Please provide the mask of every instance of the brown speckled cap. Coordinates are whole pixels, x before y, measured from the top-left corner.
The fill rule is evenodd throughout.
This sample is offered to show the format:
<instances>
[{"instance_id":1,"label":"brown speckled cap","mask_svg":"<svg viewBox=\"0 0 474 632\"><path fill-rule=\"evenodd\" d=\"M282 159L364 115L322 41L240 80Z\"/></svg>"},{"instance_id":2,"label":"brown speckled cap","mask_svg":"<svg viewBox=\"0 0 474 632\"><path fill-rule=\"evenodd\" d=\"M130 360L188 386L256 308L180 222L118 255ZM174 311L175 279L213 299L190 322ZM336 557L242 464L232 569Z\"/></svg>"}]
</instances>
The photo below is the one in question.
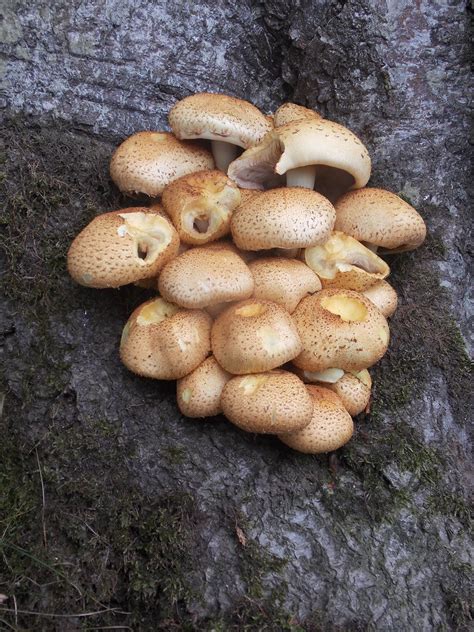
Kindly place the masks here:
<instances>
[{"instance_id":1,"label":"brown speckled cap","mask_svg":"<svg viewBox=\"0 0 474 632\"><path fill-rule=\"evenodd\" d=\"M368 289L363 291L363 294L372 301L386 318L391 317L397 309L398 303L398 297L395 290L389 283L384 280L382 280L369 287Z\"/></svg>"},{"instance_id":2,"label":"brown speckled cap","mask_svg":"<svg viewBox=\"0 0 474 632\"><path fill-rule=\"evenodd\" d=\"M213 416L220 414L222 410L220 401L223 389L225 385L233 376L222 368L212 355L205 360L192 372L177 382L177 398L178 406L183 415L193 418L201 418Z\"/></svg>"},{"instance_id":3,"label":"brown speckled cap","mask_svg":"<svg viewBox=\"0 0 474 632\"><path fill-rule=\"evenodd\" d=\"M182 142L167 132L144 131L136 133L125 140L114 152L110 166L110 173L113 180L122 192L130 195L143 194L153 197L161 195L165 186L174 180L186 174L202 170L214 169L214 162L211 152L198 144Z\"/></svg>"},{"instance_id":4,"label":"brown speckled cap","mask_svg":"<svg viewBox=\"0 0 474 632\"><path fill-rule=\"evenodd\" d=\"M330 382L319 379L321 374L296 369L295 372L305 383L317 384L331 390L339 396L345 408L351 416L356 416L366 409L370 399L372 382L369 372L365 369L359 372L343 372L342 376L338 379Z\"/></svg>"},{"instance_id":5,"label":"brown speckled cap","mask_svg":"<svg viewBox=\"0 0 474 632\"><path fill-rule=\"evenodd\" d=\"M288 102L283 104L275 111L274 118L274 124L276 128L290 122L298 120L317 119L321 119L322 117L319 113L313 110L297 104Z\"/></svg>"}]
</instances>

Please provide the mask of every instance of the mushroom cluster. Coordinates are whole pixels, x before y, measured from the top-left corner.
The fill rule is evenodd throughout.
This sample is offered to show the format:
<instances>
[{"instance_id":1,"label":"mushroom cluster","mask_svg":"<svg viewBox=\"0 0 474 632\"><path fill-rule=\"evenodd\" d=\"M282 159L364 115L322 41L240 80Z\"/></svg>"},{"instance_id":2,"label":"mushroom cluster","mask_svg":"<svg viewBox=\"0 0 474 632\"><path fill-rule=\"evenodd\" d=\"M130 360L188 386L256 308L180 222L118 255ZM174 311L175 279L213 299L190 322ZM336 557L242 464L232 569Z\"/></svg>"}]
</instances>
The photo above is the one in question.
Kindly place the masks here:
<instances>
[{"instance_id":1,"label":"mushroom cluster","mask_svg":"<svg viewBox=\"0 0 474 632\"><path fill-rule=\"evenodd\" d=\"M112 180L126 196L146 198L146 205L97 215L74 240L68 254L68 269L75 282L93 288L117 288L130 282L159 292L136 309L123 328L119 356L128 369L141 376L161 380L177 380L177 403L186 417L203 418L223 413L231 423L248 432L274 434L289 447L307 454L334 451L350 440L354 430L353 418L368 407L372 383L368 369L386 353L390 337L387 321L397 307L397 294L386 280L391 269L381 256L414 249L424 241L426 226L417 211L395 194L378 188L366 188L372 167L368 151L355 133L309 109L292 103L285 103L270 117L246 101L225 95L204 93L189 96L176 103L168 115L171 131L141 131L126 139L113 154L110 167Z\"/></svg>"}]
</instances>

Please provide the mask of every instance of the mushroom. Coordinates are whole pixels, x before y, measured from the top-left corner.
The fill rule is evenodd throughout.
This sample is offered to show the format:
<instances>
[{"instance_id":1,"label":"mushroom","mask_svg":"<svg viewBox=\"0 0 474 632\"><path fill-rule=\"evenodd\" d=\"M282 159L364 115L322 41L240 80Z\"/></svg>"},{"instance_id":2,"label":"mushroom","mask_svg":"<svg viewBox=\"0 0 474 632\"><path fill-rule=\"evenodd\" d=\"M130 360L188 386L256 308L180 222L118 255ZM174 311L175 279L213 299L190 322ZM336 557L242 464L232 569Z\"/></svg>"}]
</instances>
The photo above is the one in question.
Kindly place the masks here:
<instances>
[{"instance_id":1,"label":"mushroom","mask_svg":"<svg viewBox=\"0 0 474 632\"><path fill-rule=\"evenodd\" d=\"M279 434L278 438L288 446L300 452L311 454L316 454L334 451L346 444L352 437L354 430L354 425L350 414L346 411L340 398L333 392L324 387L308 386L307 388L313 401L313 413L310 423L304 428L298 431L285 434Z\"/></svg>"},{"instance_id":2,"label":"mushroom","mask_svg":"<svg viewBox=\"0 0 474 632\"><path fill-rule=\"evenodd\" d=\"M162 215L141 207L134 207L102 214L94 218L79 234L71 244L67 257L68 270L72 278L79 284L96 288L112 288L155 277L164 265L178 254L179 238L171 222Z\"/></svg>"},{"instance_id":3,"label":"mushroom","mask_svg":"<svg viewBox=\"0 0 474 632\"><path fill-rule=\"evenodd\" d=\"M175 226L182 241L187 244L200 245L220 238L230 232L230 220L232 212L240 203L241 196L238 188L229 178L219 171L203 171L184 176L170 183L164 190L162 199L166 211Z\"/></svg>"},{"instance_id":4,"label":"mushroom","mask_svg":"<svg viewBox=\"0 0 474 632\"><path fill-rule=\"evenodd\" d=\"M266 133L272 129L272 122L252 104L244 100L221 94L199 93L187 97L176 103L169 113L169 123L176 137L180 139L194 139L199 138L211 140L212 150L217 168L226 173L229 164L238 154L238 147L247 148L252 147L260 142Z\"/></svg>"},{"instance_id":5,"label":"mushroom","mask_svg":"<svg viewBox=\"0 0 474 632\"><path fill-rule=\"evenodd\" d=\"M323 118L319 113L303 106L288 102L283 104L275 111L274 118L274 126L279 127L293 121L309 119L319 119Z\"/></svg>"},{"instance_id":6,"label":"mushroom","mask_svg":"<svg viewBox=\"0 0 474 632\"><path fill-rule=\"evenodd\" d=\"M388 347L389 337L389 329L386 319L370 300L363 295L350 290L324 289L317 293L307 297L301 301L292 315L302 342L303 350L293 361L296 366L307 371L321 372L332 367L346 371L358 371L370 367L382 357Z\"/></svg>"},{"instance_id":7,"label":"mushroom","mask_svg":"<svg viewBox=\"0 0 474 632\"><path fill-rule=\"evenodd\" d=\"M213 354L221 366L229 372L237 375L267 371L280 366L297 356L301 350L301 343L291 316L279 305L270 301L250 299L233 305L217 317L212 328L211 339Z\"/></svg>"},{"instance_id":8,"label":"mushroom","mask_svg":"<svg viewBox=\"0 0 474 632\"><path fill-rule=\"evenodd\" d=\"M323 288L332 287L350 289L361 292L388 275L390 270L387 264L373 252L355 239L336 230L324 244L305 249L304 257L305 263L320 277Z\"/></svg>"},{"instance_id":9,"label":"mushroom","mask_svg":"<svg viewBox=\"0 0 474 632\"><path fill-rule=\"evenodd\" d=\"M335 228L353 237L374 250L380 247L383 254L389 254L412 250L418 247L424 240L426 236L426 227L422 218L414 208L394 193L378 188L367 188L347 193L338 200L336 206L336 221Z\"/></svg>"},{"instance_id":10,"label":"mushroom","mask_svg":"<svg viewBox=\"0 0 474 632\"><path fill-rule=\"evenodd\" d=\"M391 317L397 309L398 301L398 297L396 292L392 286L386 281L382 280L371 286L362 293L372 301L386 318Z\"/></svg>"},{"instance_id":11,"label":"mushroom","mask_svg":"<svg viewBox=\"0 0 474 632\"><path fill-rule=\"evenodd\" d=\"M264 299L272 301L281 305L291 314L302 298L321 289L321 282L314 272L301 261L279 257L256 259L248 264L255 282L253 297L260 300Z\"/></svg>"},{"instance_id":12,"label":"mushroom","mask_svg":"<svg viewBox=\"0 0 474 632\"><path fill-rule=\"evenodd\" d=\"M235 377L226 383L222 393L221 404L225 416L235 425L248 432L276 434L281 433L287 433L302 429L310 422L313 411L313 401L302 381L296 375L280 369L268 372Z\"/></svg>"},{"instance_id":13,"label":"mushroom","mask_svg":"<svg viewBox=\"0 0 474 632\"><path fill-rule=\"evenodd\" d=\"M234 241L239 248L255 251L276 248L283 248L287 249L309 247L326 241L332 231L335 219L335 212L331 203L321 195L313 191L296 187L274 189L264 192L240 206L234 211L231 221L231 230Z\"/></svg>"},{"instance_id":14,"label":"mushroom","mask_svg":"<svg viewBox=\"0 0 474 632\"><path fill-rule=\"evenodd\" d=\"M200 144L180 141L168 132L143 131L135 134L126 139L115 151L112 157L110 168L111 177L122 193L132 196L142 194L152 197L160 196L166 185L185 174L214 168L214 161L210 152Z\"/></svg>"},{"instance_id":15,"label":"mushroom","mask_svg":"<svg viewBox=\"0 0 474 632\"><path fill-rule=\"evenodd\" d=\"M160 294L167 300L188 308L202 308L224 302L236 301L250 297L253 293L254 281L249 269L243 260L238 255L227 249L217 248L196 247L185 252L168 263L161 272L158 285Z\"/></svg>"},{"instance_id":16,"label":"mushroom","mask_svg":"<svg viewBox=\"0 0 474 632\"><path fill-rule=\"evenodd\" d=\"M210 333L212 318L203 310L187 310L166 302L161 297L145 302L133 312L123 330L120 346L120 356L123 363L130 371L146 377L165 380L179 379L187 375L203 362L210 352Z\"/></svg>"},{"instance_id":17,"label":"mushroom","mask_svg":"<svg viewBox=\"0 0 474 632\"><path fill-rule=\"evenodd\" d=\"M214 416L220 414L222 410L220 402L223 389L225 385L233 376L221 368L213 356L209 356L196 369L186 376L177 381L177 398L178 406L183 415L193 418L200 418Z\"/></svg>"},{"instance_id":18,"label":"mushroom","mask_svg":"<svg viewBox=\"0 0 474 632\"><path fill-rule=\"evenodd\" d=\"M308 118L289 122L268 133L259 145L246 151L229 165L228 174L240 187L262 189L275 174L286 174L288 187L297 186L313 189L316 181L316 189L331 200L335 200L347 189L358 189L365 186L370 177L371 163L367 150L360 140L348 129L334 122L321 118Z\"/></svg>"}]
</instances>

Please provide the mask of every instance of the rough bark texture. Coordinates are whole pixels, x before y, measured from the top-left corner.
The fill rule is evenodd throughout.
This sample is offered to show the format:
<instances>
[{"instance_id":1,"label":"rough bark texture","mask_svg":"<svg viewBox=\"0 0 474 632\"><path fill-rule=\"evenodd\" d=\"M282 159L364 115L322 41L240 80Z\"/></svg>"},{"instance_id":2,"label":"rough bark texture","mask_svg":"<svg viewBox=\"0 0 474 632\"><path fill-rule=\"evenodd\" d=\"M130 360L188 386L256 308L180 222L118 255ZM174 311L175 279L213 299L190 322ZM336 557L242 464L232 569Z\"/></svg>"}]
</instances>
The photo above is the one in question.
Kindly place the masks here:
<instances>
[{"instance_id":1,"label":"rough bark texture","mask_svg":"<svg viewBox=\"0 0 474 632\"><path fill-rule=\"evenodd\" d=\"M469 306L469 118L469 11L460 0L407 0L215 2L21 1L7 0L1 25L6 157L2 187L7 201L1 213L4 304L0 316L5 397L1 429L8 441L1 449L0 480L5 493L0 503L0 592L10 596L5 608L69 615L61 619L3 611L0 618L16 629L73 630L108 625L129 625L133 629L440 630L469 626L469 391L467 341ZM120 366L117 351L122 325L145 294L136 288L99 292L76 287L65 274L65 254L70 240L97 212L128 204L108 181L108 162L114 143L137 130L165 128L168 108L180 97L202 90L235 94L270 112L284 100L294 100L350 127L365 141L373 159L372 183L400 193L416 206L427 222L430 237L419 251L390 259L393 283L400 293L400 308L391 322L392 340L389 353L374 371L375 389L371 414L358 420L355 440L331 459L294 454L274 439L243 434L222 419L203 421L183 420L175 405L174 385L138 379ZM83 619L72 615L110 609Z\"/></svg>"}]
</instances>

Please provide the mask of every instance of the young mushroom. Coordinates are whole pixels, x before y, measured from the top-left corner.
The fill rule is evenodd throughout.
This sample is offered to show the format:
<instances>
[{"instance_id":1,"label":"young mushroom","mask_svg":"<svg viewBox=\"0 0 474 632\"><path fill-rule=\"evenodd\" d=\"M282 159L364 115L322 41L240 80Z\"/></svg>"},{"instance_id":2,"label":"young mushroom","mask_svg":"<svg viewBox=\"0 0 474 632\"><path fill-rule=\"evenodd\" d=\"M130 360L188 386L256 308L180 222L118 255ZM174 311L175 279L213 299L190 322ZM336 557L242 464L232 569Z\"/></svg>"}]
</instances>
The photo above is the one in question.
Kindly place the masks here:
<instances>
[{"instance_id":1,"label":"young mushroom","mask_svg":"<svg viewBox=\"0 0 474 632\"><path fill-rule=\"evenodd\" d=\"M180 141L168 132L145 131L136 133L125 140L115 151L111 159L110 170L111 177L122 193L131 196L142 194L152 197L160 196L167 184L186 174L203 170L209 170L214 168L214 161L210 152L200 144Z\"/></svg>"},{"instance_id":2,"label":"young mushroom","mask_svg":"<svg viewBox=\"0 0 474 632\"><path fill-rule=\"evenodd\" d=\"M266 133L272 129L272 122L252 104L244 100L222 94L198 93L187 97L176 103L169 113L169 123L176 137L180 139L195 139L199 138L211 140L212 150L217 168L222 171L226 172L229 164L238 156L238 148L249 148L259 143Z\"/></svg>"},{"instance_id":3,"label":"young mushroom","mask_svg":"<svg viewBox=\"0 0 474 632\"><path fill-rule=\"evenodd\" d=\"M289 372L281 370L276 370L268 372L235 377L226 384L222 392L221 405L225 416L234 424L243 430L249 432L269 434L288 433L302 429L311 421L313 410L313 404L312 399L302 381L295 375Z\"/></svg>"},{"instance_id":4,"label":"young mushroom","mask_svg":"<svg viewBox=\"0 0 474 632\"><path fill-rule=\"evenodd\" d=\"M217 362L212 355L203 361L196 369L186 376L177 381L177 398L178 406L183 415L193 418L201 418L214 416L222 413L221 400L222 391L225 385L233 376L224 370Z\"/></svg>"},{"instance_id":5,"label":"young mushroom","mask_svg":"<svg viewBox=\"0 0 474 632\"><path fill-rule=\"evenodd\" d=\"M334 231L325 243L306 249L304 255L305 263L320 277L323 289L331 287L350 289L361 292L380 280L388 276L390 270L388 265L378 256L355 239L338 231Z\"/></svg>"},{"instance_id":6,"label":"young mushroom","mask_svg":"<svg viewBox=\"0 0 474 632\"><path fill-rule=\"evenodd\" d=\"M372 301L386 318L391 317L397 309L398 301L398 297L396 291L388 282L381 280L362 292L367 298Z\"/></svg>"},{"instance_id":7,"label":"young mushroom","mask_svg":"<svg viewBox=\"0 0 474 632\"><path fill-rule=\"evenodd\" d=\"M211 340L213 354L221 366L229 372L236 375L268 371L284 364L299 354L301 350L301 343L295 326L290 316L283 307L272 302L264 300L249 299L235 304L217 317L212 327Z\"/></svg>"},{"instance_id":8,"label":"young mushroom","mask_svg":"<svg viewBox=\"0 0 474 632\"><path fill-rule=\"evenodd\" d=\"M253 293L254 285L252 274L242 258L230 250L219 248L196 247L185 252L168 263L161 272L158 284L160 294L167 300L181 306L193 309L198 308L203 308L225 302L240 300L250 297Z\"/></svg>"},{"instance_id":9,"label":"young mushroom","mask_svg":"<svg viewBox=\"0 0 474 632\"><path fill-rule=\"evenodd\" d=\"M291 314L302 298L308 294L313 294L321 289L321 282L315 273L301 261L279 257L271 257L254 260L248 264L255 282L253 297L260 300L262 299L272 301L281 305Z\"/></svg>"},{"instance_id":10,"label":"young mushroom","mask_svg":"<svg viewBox=\"0 0 474 632\"><path fill-rule=\"evenodd\" d=\"M340 398L333 392L324 387L308 386L307 389L313 399L313 413L310 423L301 430L284 434L279 434L278 438L284 443L297 451L309 454L316 454L334 451L346 444L352 437L354 430L353 420L345 408Z\"/></svg>"},{"instance_id":11,"label":"young mushroom","mask_svg":"<svg viewBox=\"0 0 474 632\"><path fill-rule=\"evenodd\" d=\"M226 176L221 171L204 171L186 175L172 182L165 188L162 198L164 207L177 230L181 240L186 244L201 245L213 240L219 239L230 232L230 220L233 210L240 204L241 196L238 187Z\"/></svg>"},{"instance_id":12,"label":"young mushroom","mask_svg":"<svg viewBox=\"0 0 474 632\"><path fill-rule=\"evenodd\" d=\"M282 248L287 249L309 247L326 241L330 235L335 221L335 211L331 203L321 195L312 190L296 188L280 188L267 191L241 205L234 211L231 221L231 231L235 243L240 249L257 251L275 248Z\"/></svg>"},{"instance_id":13,"label":"young mushroom","mask_svg":"<svg viewBox=\"0 0 474 632\"><path fill-rule=\"evenodd\" d=\"M193 371L210 354L210 333L212 318L205 311L182 309L159 298L146 301L133 312L123 330L120 346L120 357L125 366L131 371L145 377L166 380L173 380L181 378Z\"/></svg>"},{"instance_id":14,"label":"young mushroom","mask_svg":"<svg viewBox=\"0 0 474 632\"><path fill-rule=\"evenodd\" d=\"M303 350L293 361L296 366L306 371L319 372L334 368L346 371L359 371L375 364L384 354L387 349L389 340L389 329L386 319L370 300L361 294L350 290L324 289L317 293L307 297L301 301L292 315L302 342Z\"/></svg>"},{"instance_id":15,"label":"young mushroom","mask_svg":"<svg viewBox=\"0 0 474 632\"><path fill-rule=\"evenodd\" d=\"M426 226L421 216L412 206L393 193L379 188L367 188L347 193L337 200L336 207L336 220L335 229L342 231L368 246L375 251L380 247L382 254L389 254L412 250L420 246L426 236Z\"/></svg>"},{"instance_id":16,"label":"young mushroom","mask_svg":"<svg viewBox=\"0 0 474 632\"><path fill-rule=\"evenodd\" d=\"M303 106L288 102L283 104L275 111L274 118L274 126L279 127L293 121L309 119L315 120L323 118L319 113Z\"/></svg>"},{"instance_id":17,"label":"young mushroom","mask_svg":"<svg viewBox=\"0 0 474 632\"><path fill-rule=\"evenodd\" d=\"M177 255L179 247L179 238L171 222L162 215L141 207L135 207L102 214L94 218L79 234L71 244L67 257L68 270L73 279L81 285L97 288L113 288L146 279L154 278L165 264Z\"/></svg>"}]
</instances>

